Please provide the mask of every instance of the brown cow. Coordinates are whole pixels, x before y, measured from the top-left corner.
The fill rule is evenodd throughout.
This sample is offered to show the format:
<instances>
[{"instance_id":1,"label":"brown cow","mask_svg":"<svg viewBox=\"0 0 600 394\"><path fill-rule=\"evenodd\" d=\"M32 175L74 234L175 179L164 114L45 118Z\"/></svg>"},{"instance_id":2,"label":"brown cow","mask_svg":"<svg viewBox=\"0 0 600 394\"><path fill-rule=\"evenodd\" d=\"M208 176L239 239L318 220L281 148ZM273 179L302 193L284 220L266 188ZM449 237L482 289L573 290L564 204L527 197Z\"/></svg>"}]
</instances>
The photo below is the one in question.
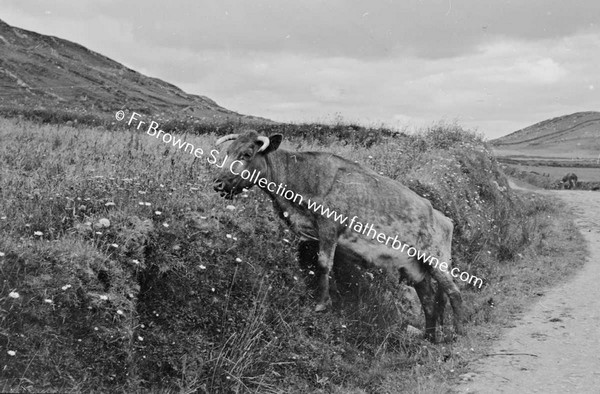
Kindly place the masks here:
<instances>
[{"instance_id":1,"label":"brown cow","mask_svg":"<svg viewBox=\"0 0 600 394\"><path fill-rule=\"evenodd\" d=\"M437 321L441 322L445 303L444 294L448 296L454 313L454 326L457 334L462 334L462 296L450 273L441 269L444 263L450 265L453 224L446 216L432 208L431 203L400 183L334 154L317 152L291 152L278 148L283 138L281 134L264 137L251 130L243 134L233 134L218 139L217 145L232 140L215 183L215 190L229 198L256 184L272 199L276 209L296 234L303 240L318 241L319 288L316 311L326 310L331 304L329 289L329 275L333 265L336 247L350 250L371 264L400 271L411 279L421 302L426 321L425 331L428 338L435 341ZM435 268L408 254L395 248L390 235L384 245L379 237L384 234L397 236L393 239L433 255L443 263ZM335 220L311 203L347 216L354 215L349 221ZM356 228L365 222L372 225L366 237ZM431 283L431 277L438 282L438 295L434 293ZM376 242L370 230L380 233Z\"/></svg>"}]
</instances>

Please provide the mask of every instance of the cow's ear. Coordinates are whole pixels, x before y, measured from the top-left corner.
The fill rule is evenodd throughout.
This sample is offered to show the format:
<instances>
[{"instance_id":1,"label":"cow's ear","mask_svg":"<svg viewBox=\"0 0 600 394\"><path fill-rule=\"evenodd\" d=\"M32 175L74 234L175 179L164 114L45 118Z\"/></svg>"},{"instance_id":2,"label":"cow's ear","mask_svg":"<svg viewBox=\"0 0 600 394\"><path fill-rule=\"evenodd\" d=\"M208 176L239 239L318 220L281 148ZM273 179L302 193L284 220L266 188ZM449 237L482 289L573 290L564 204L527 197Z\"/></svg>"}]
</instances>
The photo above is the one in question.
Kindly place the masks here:
<instances>
[{"instance_id":1,"label":"cow's ear","mask_svg":"<svg viewBox=\"0 0 600 394\"><path fill-rule=\"evenodd\" d=\"M270 142L269 146L267 148L263 153L266 154L276 150L280 145L281 141L282 143L283 135L281 134L274 134L268 137Z\"/></svg>"}]
</instances>

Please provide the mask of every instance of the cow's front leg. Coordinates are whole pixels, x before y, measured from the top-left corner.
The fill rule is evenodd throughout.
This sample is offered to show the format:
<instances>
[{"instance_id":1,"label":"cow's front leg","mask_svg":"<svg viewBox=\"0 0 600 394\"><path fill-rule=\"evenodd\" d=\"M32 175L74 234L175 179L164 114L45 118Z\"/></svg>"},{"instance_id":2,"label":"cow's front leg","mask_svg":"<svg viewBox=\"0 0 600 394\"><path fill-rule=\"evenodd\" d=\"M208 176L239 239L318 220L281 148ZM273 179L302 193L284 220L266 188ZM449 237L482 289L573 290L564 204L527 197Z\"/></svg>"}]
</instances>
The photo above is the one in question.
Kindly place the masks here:
<instances>
[{"instance_id":1,"label":"cow's front leg","mask_svg":"<svg viewBox=\"0 0 600 394\"><path fill-rule=\"evenodd\" d=\"M329 276L333 266L335 251L337 244L337 237L333 236L336 232L325 234L329 236L320 238L318 260L319 270L318 293L318 302L315 308L316 312L324 311L331 306L331 300L329 292Z\"/></svg>"}]
</instances>

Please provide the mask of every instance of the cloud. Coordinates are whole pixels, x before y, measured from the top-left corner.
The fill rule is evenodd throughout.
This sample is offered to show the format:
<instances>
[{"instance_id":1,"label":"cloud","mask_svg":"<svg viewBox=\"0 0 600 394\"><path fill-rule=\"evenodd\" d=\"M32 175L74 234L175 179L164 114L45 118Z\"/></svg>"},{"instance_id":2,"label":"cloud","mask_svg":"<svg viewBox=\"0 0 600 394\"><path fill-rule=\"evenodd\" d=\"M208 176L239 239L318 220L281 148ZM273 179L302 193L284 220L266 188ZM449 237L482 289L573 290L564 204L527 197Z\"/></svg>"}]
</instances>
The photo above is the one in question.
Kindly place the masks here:
<instances>
[{"instance_id":1,"label":"cloud","mask_svg":"<svg viewBox=\"0 0 600 394\"><path fill-rule=\"evenodd\" d=\"M240 112L285 121L310 121L334 119L338 114L348 120L374 124L382 122L394 125L431 123L440 119L457 119L466 126L480 129L492 138L553 116L600 108L600 100L590 86L600 86L600 52L600 26L595 25L600 6L596 0L580 0L576 5L562 0L530 0L523 2L466 0L404 1L306 0L206 1L180 1L176 6L155 0L142 2L92 1L27 1L6 0L4 17L11 24L75 41L148 75L166 80L189 92L208 96L227 108Z\"/></svg>"}]
</instances>

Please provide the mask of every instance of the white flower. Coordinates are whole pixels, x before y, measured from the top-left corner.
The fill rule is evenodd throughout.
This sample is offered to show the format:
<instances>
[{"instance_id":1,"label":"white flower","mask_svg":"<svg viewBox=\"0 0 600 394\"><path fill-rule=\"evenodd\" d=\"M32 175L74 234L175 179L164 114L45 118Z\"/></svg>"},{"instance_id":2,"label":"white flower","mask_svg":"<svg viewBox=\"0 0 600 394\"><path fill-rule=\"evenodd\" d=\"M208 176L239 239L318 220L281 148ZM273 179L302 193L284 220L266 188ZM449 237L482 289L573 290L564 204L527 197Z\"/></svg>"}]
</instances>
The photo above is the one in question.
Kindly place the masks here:
<instances>
[{"instance_id":1,"label":"white flower","mask_svg":"<svg viewBox=\"0 0 600 394\"><path fill-rule=\"evenodd\" d=\"M165 222L164 224L163 222L163 226L166 228L170 227L169 226L169 224Z\"/></svg>"},{"instance_id":2,"label":"white flower","mask_svg":"<svg viewBox=\"0 0 600 394\"><path fill-rule=\"evenodd\" d=\"M161 215L162 213L162 212L157 210L156 212L155 210L155 215Z\"/></svg>"},{"instance_id":3,"label":"white flower","mask_svg":"<svg viewBox=\"0 0 600 394\"><path fill-rule=\"evenodd\" d=\"M200 216L200 219L206 219L208 218L204 216Z\"/></svg>"},{"instance_id":4,"label":"white flower","mask_svg":"<svg viewBox=\"0 0 600 394\"><path fill-rule=\"evenodd\" d=\"M143 337L142 336L138 336L138 340L141 341L143 341Z\"/></svg>"},{"instance_id":5,"label":"white flower","mask_svg":"<svg viewBox=\"0 0 600 394\"><path fill-rule=\"evenodd\" d=\"M8 350L7 353L9 356L15 356L16 354L16 352L12 350Z\"/></svg>"},{"instance_id":6,"label":"white flower","mask_svg":"<svg viewBox=\"0 0 600 394\"><path fill-rule=\"evenodd\" d=\"M145 202L145 204L144 202L145 206L151 206L151 203L149 202Z\"/></svg>"},{"instance_id":7,"label":"white flower","mask_svg":"<svg viewBox=\"0 0 600 394\"><path fill-rule=\"evenodd\" d=\"M36 236L43 236L43 232L39 231L35 231L34 234Z\"/></svg>"},{"instance_id":8,"label":"white flower","mask_svg":"<svg viewBox=\"0 0 600 394\"><path fill-rule=\"evenodd\" d=\"M103 218L98 221L98 226L101 227L109 227L110 225L110 221L107 219L105 218Z\"/></svg>"},{"instance_id":9,"label":"white flower","mask_svg":"<svg viewBox=\"0 0 600 394\"><path fill-rule=\"evenodd\" d=\"M115 248L118 248L118 244L112 243L114 244L109 245Z\"/></svg>"},{"instance_id":10,"label":"white flower","mask_svg":"<svg viewBox=\"0 0 600 394\"><path fill-rule=\"evenodd\" d=\"M124 312L121 310L117 310L117 312L116 313L120 315L124 315Z\"/></svg>"},{"instance_id":11,"label":"white flower","mask_svg":"<svg viewBox=\"0 0 600 394\"><path fill-rule=\"evenodd\" d=\"M236 262L241 263L242 262L241 257L240 259L239 257L235 259Z\"/></svg>"},{"instance_id":12,"label":"white flower","mask_svg":"<svg viewBox=\"0 0 600 394\"><path fill-rule=\"evenodd\" d=\"M144 204L145 203L140 201L138 204L143 206Z\"/></svg>"},{"instance_id":13,"label":"white flower","mask_svg":"<svg viewBox=\"0 0 600 394\"><path fill-rule=\"evenodd\" d=\"M50 299L44 299L45 304L46 303L49 303L50 304L54 302Z\"/></svg>"},{"instance_id":14,"label":"white flower","mask_svg":"<svg viewBox=\"0 0 600 394\"><path fill-rule=\"evenodd\" d=\"M310 270L309 270L308 274L310 275L314 275L315 274L314 271Z\"/></svg>"},{"instance_id":15,"label":"white flower","mask_svg":"<svg viewBox=\"0 0 600 394\"><path fill-rule=\"evenodd\" d=\"M137 259L133 259L132 262L133 263L137 265L141 264L140 263Z\"/></svg>"},{"instance_id":16,"label":"white flower","mask_svg":"<svg viewBox=\"0 0 600 394\"><path fill-rule=\"evenodd\" d=\"M70 284L69 284L62 286L62 290L64 291L72 287Z\"/></svg>"},{"instance_id":17,"label":"white flower","mask_svg":"<svg viewBox=\"0 0 600 394\"><path fill-rule=\"evenodd\" d=\"M103 300L108 300L108 296L104 295L100 295L100 299Z\"/></svg>"},{"instance_id":18,"label":"white flower","mask_svg":"<svg viewBox=\"0 0 600 394\"><path fill-rule=\"evenodd\" d=\"M203 270L206 269L206 266L202 265L199 265L199 268Z\"/></svg>"},{"instance_id":19,"label":"white flower","mask_svg":"<svg viewBox=\"0 0 600 394\"><path fill-rule=\"evenodd\" d=\"M16 299L20 297L19 293L15 291L11 291L13 292L10 292L8 296L11 298L12 298Z\"/></svg>"},{"instance_id":20,"label":"white flower","mask_svg":"<svg viewBox=\"0 0 600 394\"><path fill-rule=\"evenodd\" d=\"M232 238L232 235L230 234L226 234L226 237L230 239Z\"/></svg>"},{"instance_id":21,"label":"white flower","mask_svg":"<svg viewBox=\"0 0 600 394\"><path fill-rule=\"evenodd\" d=\"M109 202L105 203L105 206L109 207L110 206L115 206L115 203L113 202Z\"/></svg>"},{"instance_id":22,"label":"white flower","mask_svg":"<svg viewBox=\"0 0 600 394\"><path fill-rule=\"evenodd\" d=\"M5 253L1 252L0 253L0 257L4 257L5 255Z\"/></svg>"},{"instance_id":23,"label":"white flower","mask_svg":"<svg viewBox=\"0 0 600 394\"><path fill-rule=\"evenodd\" d=\"M1 218L0 216L0 220L5 220L8 218L6 216L2 216Z\"/></svg>"},{"instance_id":24,"label":"white flower","mask_svg":"<svg viewBox=\"0 0 600 394\"><path fill-rule=\"evenodd\" d=\"M236 207L232 205L228 205L227 204L226 209L231 210L235 210L236 208Z\"/></svg>"}]
</instances>

